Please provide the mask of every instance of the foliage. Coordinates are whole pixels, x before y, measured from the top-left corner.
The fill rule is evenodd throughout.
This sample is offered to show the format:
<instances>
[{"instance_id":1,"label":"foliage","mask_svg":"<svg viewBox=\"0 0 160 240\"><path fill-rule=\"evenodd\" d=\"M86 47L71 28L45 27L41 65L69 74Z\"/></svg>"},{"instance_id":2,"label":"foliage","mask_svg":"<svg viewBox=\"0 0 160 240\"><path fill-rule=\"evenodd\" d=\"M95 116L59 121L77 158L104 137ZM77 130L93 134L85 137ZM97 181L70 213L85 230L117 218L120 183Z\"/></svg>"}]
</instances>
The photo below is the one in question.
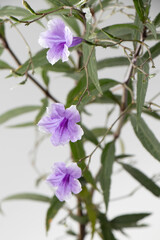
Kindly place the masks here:
<instances>
[{"instance_id":1,"label":"foliage","mask_svg":"<svg viewBox=\"0 0 160 240\"><path fill-rule=\"evenodd\" d=\"M117 141L121 141L122 149L127 140L123 139L122 128L128 128L128 122L132 125L134 131L127 134L135 134L138 143L142 145L151 156L151 161L160 160L160 144L152 129L151 125L146 123L148 114L153 122L160 119L159 110L160 106L154 101L155 97L150 101L145 100L152 83L148 84L153 77L154 59L160 55L159 29L160 25L160 12L152 22L150 18L150 9L153 1L145 0L133 0L132 7L125 1L106 0L102 1L94 0L83 1L73 0L47 0L48 8L37 11L27 1L23 1L23 6L5 6L0 9L0 70L8 70L7 79L13 77L17 82L21 78L26 79L20 83L24 89L27 81L33 82L32 87L40 90L43 95L38 104L19 106L0 114L0 124L4 124L21 115L25 116L32 112L36 112L36 116L30 115L31 121L22 121L17 124L12 124L8 127L23 129L29 127L37 129L37 124L43 116L51 102L62 102L54 96L51 86L51 73L61 74L74 82L73 88L67 93L65 105L68 109L72 104L76 106L81 115L89 114L91 106L102 105L107 106L107 123L103 126L98 126L93 129L81 119L80 124L84 133L83 138L76 142L70 142L70 160L77 163L83 172L80 180L82 187L82 191L74 197L76 203L74 208L59 201L55 195L48 197L43 194L31 193L19 193L1 199L1 204L13 200L29 200L45 202L48 206L46 217L46 232L52 227L51 222L56 222L56 216L62 208L66 210L68 218L80 225L80 232L73 232L69 225L65 233L71 235L76 239L83 240L87 234L93 239L116 240L115 231L124 232L126 228L139 228L147 225L138 223L151 214L147 212L118 214L111 220L107 214L110 207L110 194L112 190L112 179L114 175L113 168L119 166L139 183L143 187L156 197L160 198L160 188L156 182L155 178L149 177L145 173L145 165L143 171L132 165L132 154L126 153L125 149L119 152L117 146ZM25 38L18 30L28 49L28 60L21 62L12 48L12 42L6 34L5 28L9 26L18 29L24 27L27 35L27 26L37 23L42 27L42 32L46 26L46 19L52 19L56 15L60 16L74 33L79 37L83 38L83 43L70 48L71 54L68 62L57 61L53 66L47 61L46 55L47 51L42 49L33 54ZM125 23L110 24L104 21L103 28L98 27L105 13L111 9L113 14L119 12L128 16L129 22ZM102 70L110 68L114 71L122 66L129 70L121 83L117 72L117 80L107 76L100 78L99 74ZM107 53L104 59L97 60L97 53L101 47L105 50L110 48L122 50L124 54L116 57L107 57ZM100 152L95 176L91 170L90 164L96 151ZM46 177L46 173L39 175L36 183L37 187ZM13 59L13 64L5 60L5 52L9 53ZM95 203L95 195L101 199L100 204ZM90 144L93 150L89 153L87 148ZM64 224L66 219L61 218L60 224ZM135 156L136 158L136 149L134 149Z\"/></svg>"}]
</instances>

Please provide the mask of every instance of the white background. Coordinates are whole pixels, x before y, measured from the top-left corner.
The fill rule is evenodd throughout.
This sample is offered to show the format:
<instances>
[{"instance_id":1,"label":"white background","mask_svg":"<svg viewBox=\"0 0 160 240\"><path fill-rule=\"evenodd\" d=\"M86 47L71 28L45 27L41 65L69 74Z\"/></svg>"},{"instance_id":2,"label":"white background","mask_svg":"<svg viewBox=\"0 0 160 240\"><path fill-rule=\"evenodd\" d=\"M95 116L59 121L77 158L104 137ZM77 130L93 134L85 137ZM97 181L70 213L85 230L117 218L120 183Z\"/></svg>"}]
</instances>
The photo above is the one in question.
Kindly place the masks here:
<instances>
[{"instance_id":1,"label":"white background","mask_svg":"<svg viewBox=\"0 0 160 240\"><path fill-rule=\"evenodd\" d=\"M9 129L4 126L32 120L35 114L24 115L1 126L0 141L0 199L15 193L26 192L35 192L47 195L52 197L53 191L43 182L38 189L35 186L35 182L38 176L31 164L33 157L31 151L33 148L37 132L31 128L21 129ZM53 222L49 233L46 237L45 228L45 216L48 205L44 203L40 203L27 201L4 202L3 206L4 216L0 215L0 239L7 240L13 239L20 240L40 240L71 239L71 237L64 237L64 228L56 224L64 213L62 210ZM121 214L139 212L152 212L153 215L143 221L151 226L143 229L134 229L125 231L129 234L131 240L159 240L160 232L159 228L160 218L160 204L159 199L155 197L149 192L141 188L134 196L120 201L110 202L109 211L109 219ZM15 107L27 105L38 105L43 95L29 80L25 86L17 85L21 80L17 78L4 78L10 73L3 70L0 77L0 114ZM137 161L137 166L150 177L154 174L160 171L158 160L153 159L144 149L136 138L129 123L122 131L122 136L125 142L126 153L131 153L136 156L132 159ZM50 168L55 161L65 161L69 155L69 150L68 146L53 148L48 137L42 144L37 154L37 161L36 165L41 173L46 173L50 171ZM124 172L113 176L112 183L111 199L127 194L139 184ZM68 92L74 85L73 80L63 77L62 74L52 74L51 89L54 96L64 103ZM6 33L12 49L23 63L28 57L27 49L23 41L14 29L8 24ZM107 109L104 106L94 105L87 108L92 116L83 115L82 117L88 128L92 128L96 126L103 126L105 122ZM44 31L38 24L34 23L27 27L19 26L19 28L24 35L31 47L33 54L41 49L38 43L38 39L40 32ZM121 67L114 69L112 68L103 70L99 73L99 77L115 79L122 82L125 76L126 68ZM159 71L159 58L155 60L156 69L152 71L157 73L156 77L150 80L149 89L147 96L147 100L158 93L160 90L159 80L160 76ZM97 59L106 58L120 55L122 51L98 48L97 51ZM125 15L117 14L105 20L104 26L110 25L114 23L130 22ZM160 141L160 122L145 116L146 121ZM160 9L160 1L152 0L151 17L152 21ZM46 2L42 0L37 1L28 1L35 10L47 8ZM21 6L21 0L0 0L1 6L8 5L17 5ZM97 151L92 159L90 166L94 171L99 164L99 152ZM9 55L5 51L3 58L16 67L14 62ZM91 144L87 144L86 147L88 154L95 147ZM117 238L120 240L126 239L123 235L116 233ZM74 205L74 198L68 205ZM42 81L37 74L36 78L42 83ZM76 231L76 226L72 224L71 227ZM116 147L120 149L118 142ZM155 102L160 103L157 98ZM126 3L131 4L131 0ZM118 170L115 167L114 171Z\"/></svg>"}]
</instances>

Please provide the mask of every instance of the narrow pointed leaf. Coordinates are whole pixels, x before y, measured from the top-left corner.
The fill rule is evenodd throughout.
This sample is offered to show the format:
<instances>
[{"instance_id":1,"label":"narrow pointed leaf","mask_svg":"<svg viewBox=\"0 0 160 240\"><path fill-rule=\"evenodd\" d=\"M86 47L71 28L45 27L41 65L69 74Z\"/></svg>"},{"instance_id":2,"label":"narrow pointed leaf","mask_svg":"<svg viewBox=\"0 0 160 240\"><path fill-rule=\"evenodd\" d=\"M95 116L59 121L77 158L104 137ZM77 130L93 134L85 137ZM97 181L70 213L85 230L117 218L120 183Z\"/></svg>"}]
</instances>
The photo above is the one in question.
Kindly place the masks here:
<instances>
[{"instance_id":1,"label":"narrow pointed leaf","mask_svg":"<svg viewBox=\"0 0 160 240\"><path fill-rule=\"evenodd\" d=\"M153 22L148 22L145 24L148 29L150 30L156 40L157 38L157 36L156 29Z\"/></svg>"},{"instance_id":2,"label":"narrow pointed leaf","mask_svg":"<svg viewBox=\"0 0 160 240\"><path fill-rule=\"evenodd\" d=\"M39 112L38 113L35 119L35 124L37 124L40 120L46 111L46 109L48 105L48 100L49 99L45 98L41 100L42 104L42 105Z\"/></svg>"},{"instance_id":3,"label":"narrow pointed leaf","mask_svg":"<svg viewBox=\"0 0 160 240\"><path fill-rule=\"evenodd\" d=\"M97 62L97 66L98 70L109 67L124 66L130 65L129 64L129 62L127 58L125 57L116 57L114 58L109 58L101 60Z\"/></svg>"},{"instance_id":4,"label":"narrow pointed leaf","mask_svg":"<svg viewBox=\"0 0 160 240\"><path fill-rule=\"evenodd\" d=\"M32 112L37 110L41 107L39 106L25 106L21 107L15 108L4 113L0 115L0 124L1 124L8 121L9 120L16 117L26 113Z\"/></svg>"},{"instance_id":5,"label":"narrow pointed leaf","mask_svg":"<svg viewBox=\"0 0 160 240\"><path fill-rule=\"evenodd\" d=\"M7 126L7 128L18 128L27 127L31 127L35 126L35 123L33 122L25 122L27 123L23 123L12 125Z\"/></svg>"},{"instance_id":6,"label":"narrow pointed leaf","mask_svg":"<svg viewBox=\"0 0 160 240\"><path fill-rule=\"evenodd\" d=\"M63 206L64 202L59 201L55 195L51 201L51 204L47 211L46 220L46 231L48 231L50 227L50 225L53 219L56 215L62 206Z\"/></svg>"},{"instance_id":7,"label":"narrow pointed leaf","mask_svg":"<svg viewBox=\"0 0 160 240\"><path fill-rule=\"evenodd\" d=\"M121 164L126 171L142 185L154 195L158 197L160 197L160 187L153 182L152 179L148 178L146 175L136 168L131 166L131 165L121 163Z\"/></svg>"},{"instance_id":8,"label":"narrow pointed leaf","mask_svg":"<svg viewBox=\"0 0 160 240\"><path fill-rule=\"evenodd\" d=\"M137 122L137 117L134 115L132 115L131 118L131 122L136 135L137 135L138 138L147 151L156 159L159 161L160 161L160 144L159 142L153 133L142 118L140 118Z\"/></svg>"},{"instance_id":9,"label":"narrow pointed leaf","mask_svg":"<svg viewBox=\"0 0 160 240\"><path fill-rule=\"evenodd\" d=\"M160 55L160 42L156 43L152 48L151 46L150 50L152 58L153 59ZM148 51L147 50L143 57L144 60L148 59L149 57Z\"/></svg>"},{"instance_id":10,"label":"narrow pointed leaf","mask_svg":"<svg viewBox=\"0 0 160 240\"><path fill-rule=\"evenodd\" d=\"M1 70L5 69L3 70L8 69L13 69L13 67L12 67L7 63L2 60L0 60L0 68Z\"/></svg>"},{"instance_id":11,"label":"narrow pointed leaf","mask_svg":"<svg viewBox=\"0 0 160 240\"><path fill-rule=\"evenodd\" d=\"M143 0L133 0L136 11L139 16L140 20L143 22L145 22L146 19L145 14L146 16L145 12L145 8L144 5Z\"/></svg>"},{"instance_id":12,"label":"narrow pointed leaf","mask_svg":"<svg viewBox=\"0 0 160 240\"><path fill-rule=\"evenodd\" d=\"M154 25L157 27L159 27L160 25L160 13L158 13L158 14L153 21Z\"/></svg>"},{"instance_id":13,"label":"narrow pointed leaf","mask_svg":"<svg viewBox=\"0 0 160 240\"><path fill-rule=\"evenodd\" d=\"M146 94L148 85L148 77L143 74L142 72L138 72L137 77L137 113L138 119L141 117L142 109L144 105L145 99ZM149 66L147 62L145 65L144 63L143 69L148 75L149 70Z\"/></svg>"},{"instance_id":14,"label":"narrow pointed leaf","mask_svg":"<svg viewBox=\"0 0 160 240\"><path fill-rule=\"evenodd\" d=\"M11 15L16 16L25 16L23 17L30 15L30 13L26 10L24 8L13 6L3 6L5 7L1 7L0 10L0 17L3 16L1 17L8 16L13 16Z\"/></svg>"},{"instance_id":15,"label":"narrow pointed leaf","mask_svg":"<svg viewBox=\"0 0 160 240\"><path fill-rule=\"evenodd\" d=\"M103 238L101 239L108 240L116 240L116 239L113 234L112 231L110 223L108 222L106 217L105 214L99 213L98 217L100 224L101 231Z\"/></svg>"},{"instance_id":16,"label":"narrow pointed leaf","mask_svg":"<svg viewBox=\"0 0 160 240\"><path fill-rule=\"evenodd\" d=\"M102 169L101 167L100 179L100 183L103 191L103 195L106 208L106 210L108 209L109 199L110 194L111 178L112 172L112 168L115 158L115 149L114 142L109 142L105 147L102 153L101 159Z\"/></svg>"},{"instance_id":17,"label":"narrow pointed leaf","mask_svg":"<svg viewBox=\"0 0 160 240\"><path fill-rule=\"evenodd\" d=\"M91 142L96 145L98 145L98 141L96 137L92 131L87 128L83 125L81 125L82 128L84 132L84 136L86 139L87 140Z\"/></svg>"},{"instance_id":18,"label":"narrow pointed leaf","mask_svg":"<svg viewBox=\"0 0 160 240\"><path fill-rule=\"evenodd\" d=\"M127 214L118 216L111 220L110 223L112 227L112 228L117 229L119 229L131 227L135 227L138 221L142 220L142 219L147 217L151 214L149 213L134 213L132 214Z\"/></svg>"},{"instance_id":19,"label":"narrow pointed leaf","mask_svg":"<svg viewBox=\"0 0 160 240\"><path fill-rule=\"evenodd\" d=\"M30 200L37 201L46 202L50 203L51 199L47 196L35 193L19 193L21 194L17 194L11 195L2 199L2 202L14 200Z\"/></svg>"},{"instance_id":20,"label":"narrow pointed leaf","mask_svg":"<svg viewBox=\"0 0 160 240\"><path fill-rule=\"evenodd\" d=\"M100 94L102 94L102 91L99 83L97 70L97 66L95 52L95 48L92 46L87 45L89 44L84 43L82 44L83 50L84 62L84 66L86 66L88 70L88 76L89 80L91 80Z\"/></svg>"}]
</instances>

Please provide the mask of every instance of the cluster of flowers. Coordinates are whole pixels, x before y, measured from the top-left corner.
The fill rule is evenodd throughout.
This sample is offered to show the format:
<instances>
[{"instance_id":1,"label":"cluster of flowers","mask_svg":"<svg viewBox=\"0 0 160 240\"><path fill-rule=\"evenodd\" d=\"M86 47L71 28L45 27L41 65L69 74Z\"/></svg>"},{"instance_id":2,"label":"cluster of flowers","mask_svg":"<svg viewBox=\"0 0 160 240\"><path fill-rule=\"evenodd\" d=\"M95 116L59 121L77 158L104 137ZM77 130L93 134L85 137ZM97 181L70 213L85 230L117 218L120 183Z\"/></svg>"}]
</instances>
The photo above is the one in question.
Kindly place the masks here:
<instances>
[{"instance_id":1,"label":"cluster of flowers","mask_svg":"<svg viewBox=\"0 0 160 240\"><path fill-rule=\"evenodd\" d=\"M74 142L81 139L83 132L82 128L77 124L80 120L80 115L75 105L65 109L64 105L60 103L55 103L47 108L47 115L40 120L38 124L40 130L51 134L51 141L54 146L63 145L69 142L69 141ZM69 47L73 47L82 42L82 38L78 37L73 37L72 33L68 27L64 23L61 19L53 19L48 22L48 30L41 33L39 40L40 45L45 48L49 48L47 54L47 58L49 62L53 65L60 59L62 59L62 62L67 61L70 53L68 50ZM81 170L76 163L72 163L68 166L63 162L58 162L54 164L52 174L47 178L47 182L53 187L56 187L56 191L55 194L60 201L63 201L69 199L72 193L77 194L82 190L80 182L76 180L82 176Z\"/></svg>"}]
</instances>

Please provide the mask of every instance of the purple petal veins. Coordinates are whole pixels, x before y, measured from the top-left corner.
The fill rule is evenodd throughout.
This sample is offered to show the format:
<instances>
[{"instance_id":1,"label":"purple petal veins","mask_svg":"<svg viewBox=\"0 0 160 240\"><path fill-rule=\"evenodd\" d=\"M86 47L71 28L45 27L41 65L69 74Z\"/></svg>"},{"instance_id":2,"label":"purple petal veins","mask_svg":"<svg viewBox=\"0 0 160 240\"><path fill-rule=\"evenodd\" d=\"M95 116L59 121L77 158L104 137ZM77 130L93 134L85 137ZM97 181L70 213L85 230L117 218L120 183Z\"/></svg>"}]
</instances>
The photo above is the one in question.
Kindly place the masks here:
<instances>
[{"instance_id":1,"label":"purple petal veins","mask_svg":"<svg viewBox=\"0 0 160 240\"><path fill-rule=\"evenodd\" d=\"M49 176L47 179L47 181L52 187L56 187L56 191L55 194L60 201L65 201L69 199L72 195L72 193L77 194L82 190L80 182L77 179L81 177L82 173L81 174L81 169L78 167L76 163L73 163L66 167L65 163L61 162L54 164L53 171Z\"/></svg>"},{"instance_id":2,"label":"purple petal veins","mask_svg":"<svg viewBox=\"0 0 160 240\"><path fill-rule=\"evenodd\" d=\"M41 33L39 39L39 44L44 48L49 48L48 52L47 53L47 58L49 62L53 65L54 64L60 59L62 59L62 62L68 61L68 56L69 58L70 53L68 50L69 47L72 47L77 45L81 43L83 39L79 37L73 37L72 33L70 30L64 23L61 19L56 18L51 20L48 23L48 30L44 32Z\"/></svg>"},{"instance_id":3,"label":"purple petal veins","mask_svg":"<svg viewBox=\"0 0 160 240\"><path fill-rule=\"evenodd\" d=\"M73 105L69 108L65 109L64 105L59 103L55 103L50 106L52 107L47 108L47 116L45 116L38 122L39 129L43 131L51 134L51 141L54 146L63 145L69 142L69 141L74 142L81 139L81 138L83 134L82 128L76 123L80 122L80 115L75 105Z\"/></svg>"}]
</instances>

